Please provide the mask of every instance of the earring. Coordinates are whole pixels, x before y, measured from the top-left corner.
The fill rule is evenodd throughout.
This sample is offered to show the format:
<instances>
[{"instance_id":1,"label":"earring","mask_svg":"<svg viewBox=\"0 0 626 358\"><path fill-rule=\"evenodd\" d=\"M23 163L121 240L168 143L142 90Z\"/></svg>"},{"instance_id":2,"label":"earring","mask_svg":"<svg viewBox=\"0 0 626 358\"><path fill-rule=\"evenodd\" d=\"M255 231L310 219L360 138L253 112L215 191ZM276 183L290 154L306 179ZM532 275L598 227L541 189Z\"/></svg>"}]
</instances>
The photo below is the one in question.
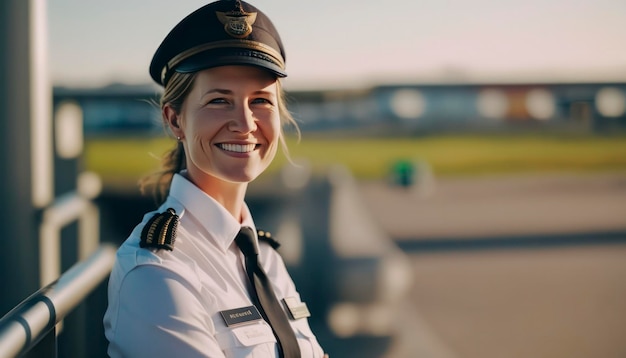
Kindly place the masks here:
<instances>
[{"instance_id":1,"label":"earring","mask_svg":"<svg viewBox=\"0 0 626 358\"><path fill-rule=\"evenodd\" d=\"M180 141L181 139L181 137L179 136L177 136L177 140Z\"/></svg>"}]
</instances>

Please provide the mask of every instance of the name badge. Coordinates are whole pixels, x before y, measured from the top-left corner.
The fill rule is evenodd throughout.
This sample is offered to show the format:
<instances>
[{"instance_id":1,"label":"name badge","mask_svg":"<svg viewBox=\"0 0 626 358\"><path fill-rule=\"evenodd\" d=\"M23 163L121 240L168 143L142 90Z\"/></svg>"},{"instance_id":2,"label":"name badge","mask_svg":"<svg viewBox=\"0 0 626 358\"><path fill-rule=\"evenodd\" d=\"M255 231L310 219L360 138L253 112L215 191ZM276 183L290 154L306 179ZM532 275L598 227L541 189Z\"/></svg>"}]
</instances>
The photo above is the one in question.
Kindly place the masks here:
<instances>
[{"instance_id":1,"label":"name badge","mask_svg":"<svg viewBox=\"0 0 626 358\"><path fill-rule=\"evenodd\" d=\"M261 320L262 318L259 312L255 306L250 306L228 310L220 311L220 313L225 323L228 327L252 321Z\"/></svg>"},{"instance_id":2,"label":"name badge","mask_svg":"<svg viewBox=\"0 0 626 358\"><path fill-rule=\"evenodd\" d=\"M303 318L310 317L311 315L306 304L295 297L287 297L282 300L286 307L291 319L295 320Z\"/></svg>"}]
</instances>

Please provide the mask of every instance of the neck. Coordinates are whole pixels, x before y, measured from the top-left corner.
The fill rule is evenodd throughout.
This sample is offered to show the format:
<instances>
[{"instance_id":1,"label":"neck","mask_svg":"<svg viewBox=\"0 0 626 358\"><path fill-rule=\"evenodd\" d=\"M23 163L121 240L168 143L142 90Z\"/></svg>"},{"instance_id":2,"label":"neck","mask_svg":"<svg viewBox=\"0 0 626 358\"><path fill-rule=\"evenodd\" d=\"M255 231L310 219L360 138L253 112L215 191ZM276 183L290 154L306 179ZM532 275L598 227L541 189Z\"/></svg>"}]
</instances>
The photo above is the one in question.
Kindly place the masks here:
<instances>
[{"instance_id":1,"label":"neck","mask_svg":"<svg viewBox=\"0 0 626 358\"><path fill-rule=\"evenodd\" d=\"M209 188L202 188L202 190L222 205L238 222L242 222L242 215L245 195L247 187L247 183L225 183L221 189L215 189L213 185Z\"/></svg>"},{"instance_id":2,"label":"neck","mask_svg":"<svg viewBox=\"0 0 626 358\"><path fill-rule=\"evenodd\" d=\"M223 181L215 178L210 177L196 178L196 176L187 174L187 178L204 192L210 196L224 207L238 222L242 222L242 214L245 196L247 188L247 183L236 183Z\"/></svg>"}]
</instances>

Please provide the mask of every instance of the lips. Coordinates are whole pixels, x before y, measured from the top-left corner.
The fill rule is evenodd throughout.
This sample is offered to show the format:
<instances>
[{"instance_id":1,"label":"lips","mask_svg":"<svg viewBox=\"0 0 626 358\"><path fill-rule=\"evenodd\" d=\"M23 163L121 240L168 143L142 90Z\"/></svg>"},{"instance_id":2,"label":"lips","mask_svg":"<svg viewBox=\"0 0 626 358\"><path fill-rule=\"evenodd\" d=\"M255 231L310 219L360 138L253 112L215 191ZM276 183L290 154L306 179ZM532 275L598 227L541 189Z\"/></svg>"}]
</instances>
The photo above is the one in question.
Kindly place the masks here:
<instances>
[{"instance_id":1,"label":"lips","mask_svg":"<svg viewBox=\"0 0 626 358\"><path fill-rule=\"evenodd\" d=\"M237 153L248 153L254 151L257 146L256 144L240 144L224 143L220 143L216 146L225 151Z\"/></svg>"}]
</instances>

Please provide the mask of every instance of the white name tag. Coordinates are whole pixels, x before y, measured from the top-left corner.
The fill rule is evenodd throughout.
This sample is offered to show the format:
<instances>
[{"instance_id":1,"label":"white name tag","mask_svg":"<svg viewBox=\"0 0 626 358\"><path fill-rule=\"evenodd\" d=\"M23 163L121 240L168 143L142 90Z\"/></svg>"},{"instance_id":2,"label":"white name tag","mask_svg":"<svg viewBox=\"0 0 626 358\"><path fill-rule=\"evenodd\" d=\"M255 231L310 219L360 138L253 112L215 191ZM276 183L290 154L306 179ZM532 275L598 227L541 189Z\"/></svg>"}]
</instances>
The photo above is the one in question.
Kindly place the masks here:
<instances>
[{"instance_id":1,"label":"white name tag","mask_svg":"<svg viewBox=\"0 0 626 358\"><path fill-rule=\"evenodd\" d=\"M303 318L310 317L311 315L306 304L295 297L287 297L282 300L284 304L287 308L287 310L291 319L295 320Z\"/></svg>"}]
</instances>

